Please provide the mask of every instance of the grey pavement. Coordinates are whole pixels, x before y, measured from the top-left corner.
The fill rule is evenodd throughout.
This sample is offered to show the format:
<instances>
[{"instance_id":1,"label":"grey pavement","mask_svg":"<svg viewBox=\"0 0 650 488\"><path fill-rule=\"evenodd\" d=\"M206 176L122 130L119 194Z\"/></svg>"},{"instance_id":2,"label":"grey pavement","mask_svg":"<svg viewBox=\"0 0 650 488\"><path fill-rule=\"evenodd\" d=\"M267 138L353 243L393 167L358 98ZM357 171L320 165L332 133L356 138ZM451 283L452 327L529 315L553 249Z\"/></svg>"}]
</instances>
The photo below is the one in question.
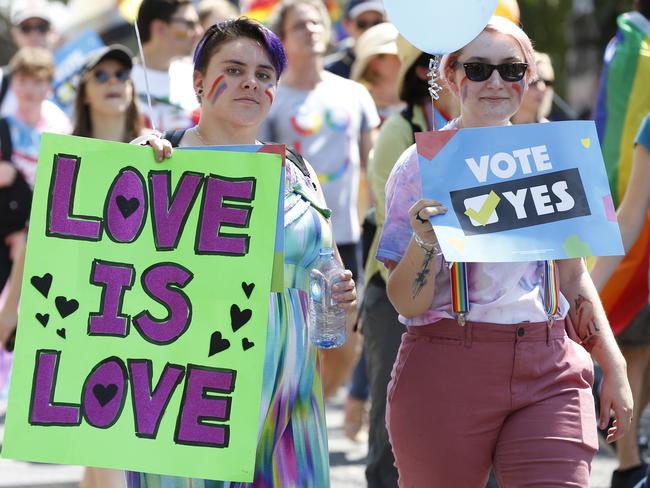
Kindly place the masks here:
<instances>
[{"instance_id":1,"label":"grey pavement","mask_svg":"<svg viewBox=\"0 0 650 488\"><path fill-rule=\"evenodd\" d=\"M328 425L332 488L358 488L365 487L364 466L367 449L366 443L358 443L348 440L342 431L344 393L342 389L337 396L327 404L327 419ZM0 487L25 488L77 488L82 475L82 468L74 466L63 466L20 462L0 458ZM611 451L606 446L602 446L592 465L591 488L609 488L611 475L616 466L616 462ZM0 440L4 430L0 421ZM0 404L0 412L4 412L4 405Z\"/></svg>"}]
</instances>

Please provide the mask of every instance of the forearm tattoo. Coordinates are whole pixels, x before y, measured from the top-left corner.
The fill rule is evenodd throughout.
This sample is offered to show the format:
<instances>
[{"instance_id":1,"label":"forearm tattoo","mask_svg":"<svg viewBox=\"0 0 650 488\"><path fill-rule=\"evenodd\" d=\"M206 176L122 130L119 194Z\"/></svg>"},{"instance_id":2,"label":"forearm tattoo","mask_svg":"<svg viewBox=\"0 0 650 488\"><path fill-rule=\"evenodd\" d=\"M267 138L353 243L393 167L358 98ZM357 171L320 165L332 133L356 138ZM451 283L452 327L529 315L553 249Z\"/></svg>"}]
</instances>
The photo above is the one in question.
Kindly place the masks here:
<instances>
[{"instance_id":1,"label":"forearm tattoo","mask_svg":"<svg viewBox=\"0 0 650 488\"><path fill-rule=\"evenodd\" d=\"M600 330L595 321L593 307L593 303L582 295L578 295L575 302L576 330L585 347L589 349L595 337L600 331Z\"/></svg>"},{"instance_id":2,"label":"forearm tattoo","mask_svg":"<svg viewBox=\"0 0 650 488\"><path fill-rule=\"evenodd\" d=\"M417 274L413 282L412 286L413 300L417 297L428 282L428 276L430 269L430 265L432 260L435 255L433 250L425 250L425 254L420 271Z\"/></svg>"}]
</instances>

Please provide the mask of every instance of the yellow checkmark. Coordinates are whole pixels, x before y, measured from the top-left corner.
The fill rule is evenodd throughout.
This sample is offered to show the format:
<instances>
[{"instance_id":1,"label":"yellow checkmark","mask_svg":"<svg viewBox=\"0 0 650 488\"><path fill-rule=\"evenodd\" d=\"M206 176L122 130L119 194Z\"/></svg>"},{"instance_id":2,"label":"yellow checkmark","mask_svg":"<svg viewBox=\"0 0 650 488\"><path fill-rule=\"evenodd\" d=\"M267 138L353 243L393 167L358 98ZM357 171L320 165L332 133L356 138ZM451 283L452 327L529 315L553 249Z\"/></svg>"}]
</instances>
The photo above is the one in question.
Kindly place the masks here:
<instances>
[{"instance_id":1,"label":"yellow checkmark","mask_svg":"<svg viewBox=\"0 0 650 488\"><path fill-rule=\"evenodd\" d=\"M490 217L495 210L497 206L501 199L494 191L491 191L479 211L469 208L464 213L469 217L476 221L482 226L486 225Z\"/></svg>"}]
</instances>

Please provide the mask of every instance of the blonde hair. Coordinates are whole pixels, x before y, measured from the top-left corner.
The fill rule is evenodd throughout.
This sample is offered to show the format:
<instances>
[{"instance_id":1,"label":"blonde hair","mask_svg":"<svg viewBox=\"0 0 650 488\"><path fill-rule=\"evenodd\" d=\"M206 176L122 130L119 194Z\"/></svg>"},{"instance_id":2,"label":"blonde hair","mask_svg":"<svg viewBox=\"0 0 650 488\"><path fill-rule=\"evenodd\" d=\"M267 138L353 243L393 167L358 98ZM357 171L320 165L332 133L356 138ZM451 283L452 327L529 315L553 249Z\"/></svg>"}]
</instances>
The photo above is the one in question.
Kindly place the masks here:
<instances>
[{"instance_id":1,"label":"blonde hair","mask_svg":"<svg viewBox=\"0 0 650 488\"><path fill-rule=\"evenodd\" d=\"M534 52L531 40L523 30L507 18L498 16L493 16L485 27L482 32L494 32L504 34L509 36L515 40L521 49L524 56L524 60L528 65L525 77L527 83L529 83L537 77L537 72ZM466 46L462 48L444 56L441 61L440 72L441 78L448 86L450 83L450 74L454 69L457 61Z\"/></svg>"},{"instance_id":2,"label":"blonde hair","mask_svg":"<svg viewBox=\"0 0 650 488\"><path fill-rule=\"evenodd\" d=\"M21 74L41 79L46 79L52 82L55 67L51 53L46 49L38 47L24 47L19 50L11 59L9 63L9 68L12 75L17 74Z\"/></svg>"}]
</instances>

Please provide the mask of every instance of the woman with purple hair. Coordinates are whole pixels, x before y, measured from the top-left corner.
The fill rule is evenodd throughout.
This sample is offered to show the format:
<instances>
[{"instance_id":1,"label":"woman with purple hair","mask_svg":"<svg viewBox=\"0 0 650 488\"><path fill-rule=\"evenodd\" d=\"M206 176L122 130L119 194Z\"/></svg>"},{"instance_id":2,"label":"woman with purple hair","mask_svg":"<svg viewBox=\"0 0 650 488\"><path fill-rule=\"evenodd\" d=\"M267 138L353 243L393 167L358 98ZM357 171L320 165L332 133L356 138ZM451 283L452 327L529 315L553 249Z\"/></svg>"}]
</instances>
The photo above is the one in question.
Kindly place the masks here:
<instances>
[{"instance_id":1,"label":"woman with purple hair","mask_svg":"<svg viewBox=\"0 0 650 488\"><path fill-rule=\"evenodd\" d=\"M329 215L317 177L312 168L297 157L286 164L284 237L285 245L284 292L271 293L255 475L252 483L198 480L130 472L127 477L129 487L253 488L257 487L300 488L329 486L329 466L325 419L318 351L309 343L307 331L308 272L322 247L333 247ZM194 87L201 104L200 122L193 128L168 134L170 140L150 136L147 141L154 149L158 160L171 156L172 146L214 146L255 144L258 128L268 114L276 92L278 80L287 63L281 42L273 33L257 22L242 18L216 24L209 28L197 46L194 58ZM346 269L335 289L334 298L344 310L356 308L356 292L351 272Z\"/></svg>"}]
</instances>

